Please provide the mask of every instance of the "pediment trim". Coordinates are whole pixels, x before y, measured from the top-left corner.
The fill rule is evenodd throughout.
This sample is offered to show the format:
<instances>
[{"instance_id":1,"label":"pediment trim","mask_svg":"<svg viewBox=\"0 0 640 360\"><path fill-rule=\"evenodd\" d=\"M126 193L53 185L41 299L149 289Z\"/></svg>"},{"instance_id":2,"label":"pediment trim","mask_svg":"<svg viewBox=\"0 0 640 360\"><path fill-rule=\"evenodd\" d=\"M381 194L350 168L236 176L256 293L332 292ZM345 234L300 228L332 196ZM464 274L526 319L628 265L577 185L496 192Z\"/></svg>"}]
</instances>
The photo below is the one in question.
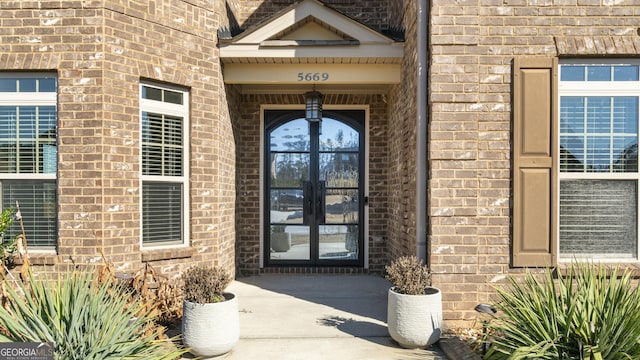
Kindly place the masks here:
<instances>
[{"instance_id":1,"label":"pediment trim","mask_svg":"<svg viewBox=\"0 0 640 360\"><path fill-rule=\"evenodd\" d=\"M251 62L255 63L272 62L276 59L289 59L293 63L307 62L322 63L342 63L345 58L350 63L399 63L403 56L403 44L354 20L317 0L303 0L280 11L270 18L231 38L220 40L220 57L224 63L236 63Z\"/></svg>"}]
</instances>

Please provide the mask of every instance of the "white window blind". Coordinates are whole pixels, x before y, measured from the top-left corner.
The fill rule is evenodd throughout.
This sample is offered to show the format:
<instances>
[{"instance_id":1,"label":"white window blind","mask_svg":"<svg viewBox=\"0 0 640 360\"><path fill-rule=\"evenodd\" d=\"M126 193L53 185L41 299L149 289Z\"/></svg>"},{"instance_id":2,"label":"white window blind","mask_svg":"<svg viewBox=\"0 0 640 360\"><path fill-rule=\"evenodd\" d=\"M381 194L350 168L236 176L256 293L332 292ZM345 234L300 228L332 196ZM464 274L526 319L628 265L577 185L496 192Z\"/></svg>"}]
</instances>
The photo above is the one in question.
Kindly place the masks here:
<instances>
[{"instance_id":1,"label":"white window blind","mask_svg":"<svg viewBox=\"0 0 640 360\"><path fill-rule=\"evenodd\" d=\"M183 128L182 130L183 119L179 117L153 113L143 112L142 117L143 175L182 176L183 150Z\"/></svg>"},{"instance_id":2,"label":"white window blind","mask_svg":"<svg viewBox=\"0 0 640 360\"><path fill-rule=\"evenodd\" d=\"M182 202L183 187L181 183L148 182L143 183L143 212L144 216L143 227L143 242L147 244L170 242L182 239L183 227L182 216L183 200Z\"/></svg>"},{"instance_id":3,"label":"white window blind","mask_svg":"<svg viewBox=\"0 0 640 360\"><path fill-rule=\"evenodd\" d=\"M632 259L637 257L637 182L630 180L564 180L560 184L560 252L566 256L570 254L577 256L597 254L602 258Z\"/></svg>"},{"instance_id":4,"label":"white window blind","mask_svg":"<svg viewBox=\"0 0 640 360\"><path fill-rule=\"evenodd\" d=\"M27 240L28 247L53 248L55 245L55 240L57 236L57 219L56 186L55 181L41 181L5 180L1 182L2 193L2 208L15 207L16 202L19 202L20 210ZM4 239L10 239L21 233L19 222L15 221L6 238Z\"/></svg>"},{"instance_id":5,"label":"white window blind","mask_svg":"<svg viewBox=\"0 0 640 360\"><path fill-rule=\"evenodd\" d=\"M561 171L572 172L637 172L638 120L638 97L616 97L592 96L580 97L573 96L561 98L560 104L561 114L560 144L561 148L560 161Z\"/></svg>"},{"instance_id":6,"label":"white window blind","mask_svg":"<svg viewBox=\"0 0 640 360\"><path fill-rule=\"evenodd\" d=\"M19 173L32 174L55 173L57 166L56 129L57 116L55 106L0 106L0 173Z\"/></svg>"}]
</instances>

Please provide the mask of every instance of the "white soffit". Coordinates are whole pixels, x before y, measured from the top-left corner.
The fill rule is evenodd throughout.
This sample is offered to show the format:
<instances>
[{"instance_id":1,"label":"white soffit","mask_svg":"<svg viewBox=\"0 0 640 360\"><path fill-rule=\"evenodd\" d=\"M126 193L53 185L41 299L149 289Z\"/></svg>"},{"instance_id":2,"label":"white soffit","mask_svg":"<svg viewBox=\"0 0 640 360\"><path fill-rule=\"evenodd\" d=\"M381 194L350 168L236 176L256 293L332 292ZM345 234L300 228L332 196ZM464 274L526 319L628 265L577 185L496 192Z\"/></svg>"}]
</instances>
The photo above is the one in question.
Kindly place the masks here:
<instances>
[{"instance_id":1,"label":"white soffit","mask_svg":"<svg viewBox=\"0 0 640 360\"><path fill-rule=\"evenodd\" d=\"M247 84L277 84L324 83L328 84L347 83L377 83L386 84L400 82L400 66L403 56L403 43L394 40L324 5L317 0L304 0L279 12L271 19L228 40L220 39L220 57L224 65L224 79L226 83ZM254 76L265 71L270 73L269 76ZM350 67L353 73L347 79L343 76L350 73ZM385 76L380 76L382 68Z\"/></svg>"}]
</instances>

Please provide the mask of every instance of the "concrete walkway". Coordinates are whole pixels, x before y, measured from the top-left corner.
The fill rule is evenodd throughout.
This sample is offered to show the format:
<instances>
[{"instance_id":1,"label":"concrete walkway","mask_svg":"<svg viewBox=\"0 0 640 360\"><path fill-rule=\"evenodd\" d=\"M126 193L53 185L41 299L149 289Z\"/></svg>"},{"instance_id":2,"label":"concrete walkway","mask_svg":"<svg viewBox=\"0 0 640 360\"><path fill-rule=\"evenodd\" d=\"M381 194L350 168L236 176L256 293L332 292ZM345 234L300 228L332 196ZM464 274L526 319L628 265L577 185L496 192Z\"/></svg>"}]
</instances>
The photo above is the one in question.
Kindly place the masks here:
<instances>
[{"instance_id":1,"label":"concrete walkway","mask_svg":"<svg viewBox=\"0 0 640 360\"><path fill-rule=\"evenodd\" d=\"M239 302L241 339L232 352L217 358L239 360L261 359L270 360L339 360L343 359L354 360L407 360L412 359L443 360L448 359L436 345L426 349L410 350L401 348L389 338L386 325L386 299L389 282L378 276L358 275L287 275L264 274L259 276L241 278L233 282L228 290L236 294Z\"/></svg>"}]
</instances>

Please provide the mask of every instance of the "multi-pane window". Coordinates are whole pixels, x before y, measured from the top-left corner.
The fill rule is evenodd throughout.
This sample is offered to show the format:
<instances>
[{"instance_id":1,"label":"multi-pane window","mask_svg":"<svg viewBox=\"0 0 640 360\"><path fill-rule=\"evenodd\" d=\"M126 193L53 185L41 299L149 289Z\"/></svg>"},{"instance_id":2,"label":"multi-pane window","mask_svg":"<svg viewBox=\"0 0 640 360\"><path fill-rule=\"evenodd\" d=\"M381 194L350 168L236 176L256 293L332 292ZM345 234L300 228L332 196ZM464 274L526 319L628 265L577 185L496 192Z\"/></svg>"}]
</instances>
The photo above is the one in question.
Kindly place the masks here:
<instances>
[{"instance_id":1,"label":"multi-pane window","mask_svg":"<svg viewBox=\"0 0 640 360\"><path fill-rule=\"evenodd\" d=\"M0 204L3 209L19 206L29 247L44 248L55 248L57 236L57 210L56 187L57 159L57 79L55 74L15 73L0 74ZM7 234L12 237L22 232L17 221Z\"/></svg>"},{"instance_id":2,"label":"multi-pane window","mask_svg":"<svg viewBox=\"0 0 640 360\"><path fill-rule=\"evenodd\" d=\"M187 166L188 142L188 92L176 88L146 83L141 85L141 123L142 183L142 245L180 245L185 243L188 238L188 170Z\"/></svg>"},{"instance_id":3,"label":"multi-pane window","mask_svg":"<svg viewBox=\"0 0 640 360\"><path fill-rule=\"evenodd\" d=\"M639 73L640 63L636 62L579 62L565 62L560 65L559 99L560 115L559 143L560 147L559 170L560 223L559 236L560 254L562 258L581 257L622 260L638 258L638 137L640 85Z\"/></svg>"}]
</instances>

